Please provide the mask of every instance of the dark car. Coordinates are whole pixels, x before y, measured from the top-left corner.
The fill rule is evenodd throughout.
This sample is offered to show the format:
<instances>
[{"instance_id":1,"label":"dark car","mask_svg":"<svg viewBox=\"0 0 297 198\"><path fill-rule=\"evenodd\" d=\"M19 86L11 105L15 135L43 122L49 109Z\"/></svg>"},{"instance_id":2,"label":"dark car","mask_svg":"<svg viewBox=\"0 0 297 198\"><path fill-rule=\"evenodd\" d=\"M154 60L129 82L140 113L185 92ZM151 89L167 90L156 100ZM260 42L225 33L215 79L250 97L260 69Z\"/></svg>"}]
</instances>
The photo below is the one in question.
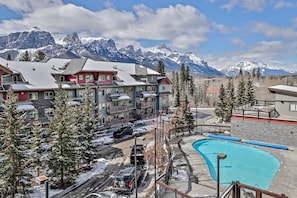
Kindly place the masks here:
<instances>
[{"instance_id":1,"label":"dark car","mask_svg":"<svg viewBox=\"0 0 297 198\"><path fill-rule=\"evenodd\" d=\"M135 163L135 150L136 152L136 164L142 166L146 163L144 157L144 146L140 144L136 144L138 145L133 145L133 146L131 150L130 158L130 162L133 166Z\"/></svg>"},{"instance_id":2,"label":"dark car","mask_svg":"<svg viewBox=\"0 0 297 198\"><path fill-rule=\"evenodd\" d=\"M137 181L138 183L138 180L140 177L142 173L141 169L137 169L137 175L136 173L137 178L135 178L135 167L129 167L120 171L116 177L115 177L113 185L113 189L118 192L125 193L131 193L133 190L135 186L135 183L133 182Z\"/></svg>"},{"instance_id":3,"label":"dark car","mask_svg":"<svg viewBox=\"0 0 297 198\"><path fill-rule=\"evenodd\" d=\"M116 138L121 138L125 136L126 135L132 135L133 133L133 128L132 128L129 126L125 127L123 127L117 130L113 133L113 137Z\"/></svg>"}]
</instances>

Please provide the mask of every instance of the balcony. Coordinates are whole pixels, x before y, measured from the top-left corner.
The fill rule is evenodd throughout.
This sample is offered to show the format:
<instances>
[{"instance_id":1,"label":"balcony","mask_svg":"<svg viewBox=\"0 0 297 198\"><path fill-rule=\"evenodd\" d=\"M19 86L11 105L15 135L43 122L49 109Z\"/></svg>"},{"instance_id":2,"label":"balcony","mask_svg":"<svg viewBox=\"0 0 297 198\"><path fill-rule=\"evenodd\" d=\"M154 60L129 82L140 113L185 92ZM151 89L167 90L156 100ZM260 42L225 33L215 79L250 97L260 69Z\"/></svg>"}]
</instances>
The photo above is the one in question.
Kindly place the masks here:
<instances>
[{"instance_id":1,"label":"balcony","mask_svg":"<svg viewBox=\"0 0 297 198\"><path fill-rule=\"evenodd\" d=\"M156 102L140 102L136 103L136 108L139 109L143 109L151 107L156 107Z\"/></svg>"},{"instance_id":2,"label":"balcony","mask_svg":"<svg viewBox=\"0 0 297 198\"><path fill-rule=\"evenodd\" d=\"M116 106L114 107L107 107L106 111L108 115L109 113L109 115L112 114L124 112L129 110L127 106Z\"/></svg>"},{"instance_id":3,"label":"balcony","mask_svg":"<svg viewBox=\"0 0 297 198\"><path fill-rule=\"evenodd\" d=\"M118 94L118 93L116 94L107 94L106 97L106 101L110 102L113 101L129 100L131 100L131 99L127 94L123 93Z\"/></svg>"},{"instance_id":4,"label":"balcony","mask_svg":"<svg viewBox=\"0 0 297 198\"><path fill-rule=\"evenodd\" d=\"M155 91L137 91L136 93L136 97L144 98L151 97L156 97L157 95Z\"/></svg>"}]
</instances>

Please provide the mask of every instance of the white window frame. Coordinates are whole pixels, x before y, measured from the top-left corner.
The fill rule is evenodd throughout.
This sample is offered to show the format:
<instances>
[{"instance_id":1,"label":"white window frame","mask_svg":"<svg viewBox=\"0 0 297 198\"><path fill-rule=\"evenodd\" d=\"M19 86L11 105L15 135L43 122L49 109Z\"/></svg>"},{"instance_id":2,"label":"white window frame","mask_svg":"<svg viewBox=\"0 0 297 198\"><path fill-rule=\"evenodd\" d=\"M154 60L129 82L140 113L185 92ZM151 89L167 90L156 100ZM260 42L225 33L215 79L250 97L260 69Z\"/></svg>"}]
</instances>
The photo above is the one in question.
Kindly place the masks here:
<instances>
[{"instance_id":1,"label":"white window frame","mask_svg":"<svg viewBox=\"0 0 297 198\"><path fill-rule=\"evenodd\" d=\"M87 74L86 77L86 82L94 81L94 75L92 74Z\"/></svg>"},{"instance_id":2,"label":"white window frame","mask_svg":"<svg viewBox=\"0 0 297 198\"><path fill-rule=\"evenodd\" d=\"M297 112L297 103L290 103L289 106L289 111L293 112Z\"/></svg>"},{"instance_id":3,"label":"white window frame","mask_svg":"<svg viewBox=\"0 0 297 198\"><path fill-rule=\"evenodd\" d=\"M110 75L107 75L106 78L106 80L110 80Z\"/></svg>"},{"instance_id":4,"label":"white window frame","mask_svg":"<svg viewBox=\"0 0 297 198\"><path fill-rule=\"evenodd\" d=\"M98 79L99 77L99 81L105 81L105 75L99 75Z\"/></svg>"},{"instance_id":5,"label":"white window frame","mask_svg":"<svg viewBox=\"0 0 297 198\"><path fill-rule=\"evenodd\" d=\"M31 100L38 100L38 92L29 92L28 95L28 99Z\"/></svg>"},{"instance_id":6,"label":"white window frame","mask_svg":"<svg viewBox=\"0 0 297 198\"><path fill-rule=\"evenodd\" d=\"M44 116L49 117L53 115L54 109L55 108L45 108L44 111Z\"/></svg>"},{"instance_id":7,"label":"white window frame","mask_svg":"<svg viewBox=\"0 0 297 198\"><path fill-rule=\"evenodd\" d=\"M80 81L84 80L84 76L85 75L81 74L80 73L79 78Z\"/></svg>"},{"instance_id":8,"label":"white window frame","mask_svg":"<svg viewBox=\"0 0 297 198\"><path fill-rule=\"evenodd\" d=\"M53 99L54 97L54 92L52 91L47 91L45 92L44 93L44 99Z\"/></svg>"}]
</instances>

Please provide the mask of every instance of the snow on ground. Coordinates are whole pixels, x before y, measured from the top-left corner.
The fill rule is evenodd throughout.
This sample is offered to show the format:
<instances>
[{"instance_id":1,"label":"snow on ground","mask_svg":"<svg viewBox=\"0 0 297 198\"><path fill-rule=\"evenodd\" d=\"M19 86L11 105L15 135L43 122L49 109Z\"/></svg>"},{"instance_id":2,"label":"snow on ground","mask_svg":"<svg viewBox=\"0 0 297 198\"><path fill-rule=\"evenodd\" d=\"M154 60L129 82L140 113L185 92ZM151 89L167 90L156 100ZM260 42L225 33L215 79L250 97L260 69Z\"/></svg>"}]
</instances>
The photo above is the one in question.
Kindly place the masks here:
<instances>
[{"instance_id":1,"label":"snow on ground","mask_svg":"<svg viewBox=\"0 0 297 198\"><path fill-rule=\"evenodd\" d=\"M108 162L104 159L98 159L92 170L88 172L82 174L75 180L77 185L83 184L85 182L93 176L97 174L99 174L103 172ZM146 120L141 120L135 123L138 123L134 125L133 126L133 135L142 134L143 134L152 130L156 128L157 120L156 118L152 119ZM104 143L105 144L110 144L114 142L112 132L110 134L107 129L103 134L105 134L103 136L96 138L93 142L93 143L98 144ZM35 198L41 198L45 197L45 185L40 185L42 186L36 186L34 187L34 191L30 196L30 197ZM50 197L62 192L63 191L65 191L61 189L49 189L49 195ZM165 118L165 117L161 119L167 120ZM71 187L68 188L72 188L72 185Z\"/></svg>"},{"instance_id":2,"label":"snow on ground","mask_svg":"<svg viewBox=\"0 0 297 198\"><path fill-rule=\"evenodd\" d=\"M178 169L177 169L173 172L172 177L177 179L178 180L182 180L186 181L189 180L189 177L186 170Z\"/></svg>"},{"instance_id":3,"label":"snow on ground","mask_svg":"<svg viewBox=\"0 0 297 198\"><path fill-rule=\"evenodd\" d=\"M84 183L85 182L93 176L97 174L101 174L105 169L108 161L102 158L103 159L97 159L95 164L93 165L93 169L87 172L82 174L77 178L76 179L76 184L74 185L79 185ZM40 185L42 186L38 186L34 187L34 192L30 194L30 197L33 198L44 198L45 196L45 185ZM62 192L64 190L60 189L49 189L49 197L50 197Z\"/></svg>"}]
</instances>

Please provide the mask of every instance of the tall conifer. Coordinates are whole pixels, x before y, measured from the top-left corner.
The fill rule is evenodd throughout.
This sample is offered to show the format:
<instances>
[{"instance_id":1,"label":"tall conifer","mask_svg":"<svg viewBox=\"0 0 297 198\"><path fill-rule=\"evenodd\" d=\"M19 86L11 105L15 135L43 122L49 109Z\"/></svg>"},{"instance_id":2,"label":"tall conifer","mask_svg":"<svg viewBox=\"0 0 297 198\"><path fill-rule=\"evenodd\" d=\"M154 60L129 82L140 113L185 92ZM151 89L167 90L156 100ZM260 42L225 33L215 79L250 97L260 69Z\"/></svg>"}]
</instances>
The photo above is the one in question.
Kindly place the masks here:
<instances>
[{"instance_id":1,"label":"tall conifer","mask_svg":"<svg viewBox=\"0 0 297 198\"><path fill-rule=\"evenodd\" d=\"M0 117L0 142L4 143L0 145L0 194L4 197L15 197L17 193L27 197L31 186L31 180L32 176L29 172L28 153L28 146L25 135L25 129L23 123L23 119L21 114L25 113L17 110L17 100L12 89L10 88L7 94L7 99L4 103L4 111Z\"/></svg>"}]
</instances>

